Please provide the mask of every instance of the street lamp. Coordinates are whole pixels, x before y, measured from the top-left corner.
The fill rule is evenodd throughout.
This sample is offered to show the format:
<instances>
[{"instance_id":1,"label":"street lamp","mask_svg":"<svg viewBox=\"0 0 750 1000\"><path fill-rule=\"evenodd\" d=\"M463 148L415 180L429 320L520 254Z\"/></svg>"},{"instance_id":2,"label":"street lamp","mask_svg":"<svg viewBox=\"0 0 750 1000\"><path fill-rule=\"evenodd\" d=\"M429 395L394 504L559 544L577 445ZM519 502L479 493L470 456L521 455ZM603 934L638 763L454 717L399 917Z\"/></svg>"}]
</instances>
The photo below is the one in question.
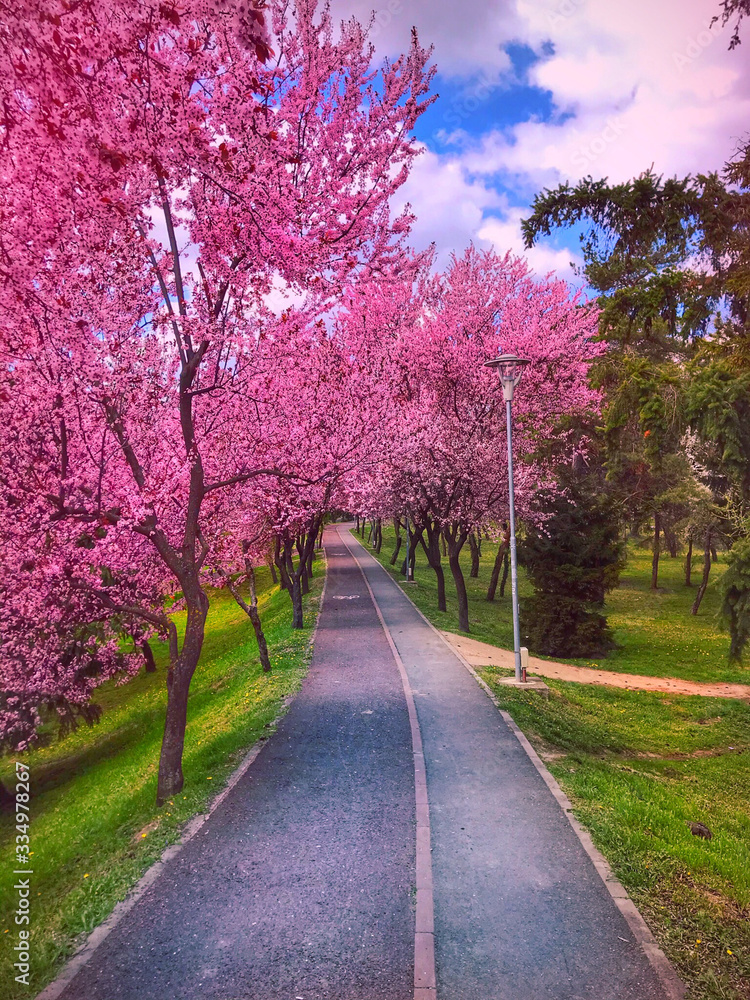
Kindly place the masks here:
<instances>
[{"instance_id":1,"label":"street lamp","mask_svg":"<svg viewBox=\"0 0 750 1000\"><path fill-rule=\"evenodd\" d=\"M531 362L511 354L506 354L485 363L486 367L497 368L499 375L506 407L509 495L509 511L510 533L512 600L514 643L515 669L515 681L522 681L521 667L519 612L518 606L517 565L515 521L513 460L512 445L512 404L514 389L520 380L524 367Z\"/></svg>"}]
</instances>

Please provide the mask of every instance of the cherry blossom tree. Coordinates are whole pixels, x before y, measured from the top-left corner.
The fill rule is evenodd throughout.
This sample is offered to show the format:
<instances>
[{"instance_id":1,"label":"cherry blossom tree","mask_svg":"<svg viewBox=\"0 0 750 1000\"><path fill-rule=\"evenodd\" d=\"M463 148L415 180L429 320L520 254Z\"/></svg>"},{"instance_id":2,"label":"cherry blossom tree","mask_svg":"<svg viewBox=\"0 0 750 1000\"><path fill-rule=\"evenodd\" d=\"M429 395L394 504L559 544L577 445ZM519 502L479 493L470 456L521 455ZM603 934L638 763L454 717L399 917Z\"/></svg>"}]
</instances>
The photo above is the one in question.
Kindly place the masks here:
<instances>
[{"instance_id":1,"label":"cherry blossom tree","mask_svg":"<svg viewBox=\"0 0 750 1000\"><path fill-rule=\"evenodd\" d=\"M415 526L414 541L421 543L437 578L439 609L446 609L440 542L445 538L450 568L458 595L460 628L468 632L468 601L459 556L470 533L507 519L507 462L505 456L505 407L496 376L482 364L503 352L515 352L531 361L514 404L517 506L520 516L530 513L528 500L549 478L549 469L536 455L538 443L556 433L561 416L597 405L598 397L587 385L588 359L595 354L596 312L582 305L566 283L555 279L535 280L524 260L471 249L453 258L445 273L422 280L418 289L419 313L400 325L391 345L391 367L394 391L392 416L381 442L383 469L371 483L373 498L369 511L384 516L408 516Z\"/></svg>"},{"instance_id":2,"label":"cherry blossom tree","mask_svg":"<svg viewBox=\"0 0 750 1000\"><path fill-rule=\"evenodd\" d=\"M187 619L183 641L145 599L125 604L85 580L113 615L133 615L169 634L168 703L156 796L161 803L179 791L189 686L199 660L208 606L203 579L212 537L203 528L221 491L250 482L283 484L291 475L276 463L272 436L259 435L254 386L294 348L294 331L264 321L266 296L276 287L316 300L319 313L344 288L399 262L409 215L391 221L388 205L418 151L410 131L429 101L428 56L415 39L408 54L375 70L364 30L351 20L336 38L327 10L311 0L267 5L199 0L119 6L108 0L45 0L40 9L20 2L3 4L0 232L0 346L10 402L23 398L42 417L23 442L4 434L3 463L18 463L27 485L22 501L10 504L29 536L50 530L88 530L94 546L86 555L96 566L124 566L133 545L148 547L186 604ZM69 543L63 572L73 571L78 561ZM34 478L45 481L46 491L32 503ZM32 459L37 437L45 460L37 467ZM143 577L135 581L140 595L150 593Z\"/></svg>"}]
</instances>

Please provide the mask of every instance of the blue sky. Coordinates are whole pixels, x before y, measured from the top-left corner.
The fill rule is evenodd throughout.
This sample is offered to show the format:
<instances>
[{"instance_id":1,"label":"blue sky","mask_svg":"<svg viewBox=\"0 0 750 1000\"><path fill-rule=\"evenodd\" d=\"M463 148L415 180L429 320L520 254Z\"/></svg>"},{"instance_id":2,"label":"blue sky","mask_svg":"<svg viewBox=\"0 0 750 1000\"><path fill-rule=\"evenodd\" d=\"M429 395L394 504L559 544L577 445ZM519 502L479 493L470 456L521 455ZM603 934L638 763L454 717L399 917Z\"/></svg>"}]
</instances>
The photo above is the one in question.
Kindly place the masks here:
<instances>
[{"instance_id":1,"label":"blue sky","mask_svg":"<svg viewBox=\"0 0 750 1000\"><path fill-rule=\"evenodd\" d=\"M624 4L601 0L465 0L461 6L447 0L333 0L334 15L368 19L373 8L377 11L373 35L379 54L393 56L407 47L411 26L416 24L423 44L434 44L438 73L434 87L441 97L419 123L417 134L425 149L402 193L418 215L412 242L421 247L434 240L443 259L453 250L460 251L470 242L523 253L519 226L536 192L566 180L574 183L587 174L621 182L651 167L669 176L720 169L750 126L750 30L738 51L726 51L732 27L709 26L719 0L636 0ZM528 260L538 272L552 270L571 280L570 261L578 258L576 239L567 233L531 250Z\"/></svg>"}]
</instances>

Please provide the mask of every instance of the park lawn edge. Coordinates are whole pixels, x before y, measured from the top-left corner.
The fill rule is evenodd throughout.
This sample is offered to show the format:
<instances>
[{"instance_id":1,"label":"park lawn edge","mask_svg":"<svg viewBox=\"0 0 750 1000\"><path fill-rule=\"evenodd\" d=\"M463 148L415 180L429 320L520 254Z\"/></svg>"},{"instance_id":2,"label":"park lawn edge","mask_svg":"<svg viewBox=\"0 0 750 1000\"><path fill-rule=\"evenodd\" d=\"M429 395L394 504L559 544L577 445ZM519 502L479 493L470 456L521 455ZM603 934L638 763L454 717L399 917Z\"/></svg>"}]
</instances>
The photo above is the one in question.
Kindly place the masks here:
<instances>
[{"instance_id":1,"label":"park lawn edge","mask_svg":"<svg viewBox=\"0 0 750 1000\"><path fill-rule=\"evenodd\" d=\"M512 672L498 668L477 668L476 674L488 685L500 709L509 712L573 805L575 815L647 921L657 941L688 987L687 1000L748 1000L750 993L750 708L741 700L667 695L551 680L549 703L535 693L514 690L497 682ZM714 835L710 842L690 834L686 819L706 822ZM617 715L628 713L627 729L617 723Z\"/></svg>"},{"instance_id":2,"label":"park lawn edge","mask_svg":"<svg viewBox=\"0 0 750 1000\"><path fill-rule=\"evenodd\" d=\"M289 597L271 582L266 570L257 571L260 609L274 669L267 676L261 672L252 624L227 591L212 592L204 653L192 684L202 680L207 689L199 694L213 700L213 716L220 710L218 700L227 689L241 688L244 681L261 692L247 719L237 718L233 728L215 728L213 745L200 728L204 718L211 719L211 710L200 710L194 719L189 716L184 759L185 782L184 795L160 809L154 804L158 753L142 769L144 778L136 832L123 839L122 825L109 831L113 836L112 851L98 851L95 860L74 859L72 876L45 895L45 881L32 882L32 911L31 934L32 976L30 988L14 982L11 949L18 939L13 920L14 902L11 847L15 830L13 818L3 815L0 836L6 866L0 878L9 890L0 915L0 940L4 946L0 974L0 994L6 1000L18 1000L36 995L61 973L68 959L85 946L90 933L110 917L116 905L126 899L150 869L194 827L198 817L209 813L212 805L254 748L258 753L299 690L310 665L325 582L325 560L320 552L322 561L304 600L305 628L293 631ZM99 729L109 723L106 710L101 722L91 729L85 728L43 749L44 763L37 766L38 750L10 756L1 763L3 779L12 787L13 761L20 760L29 764L33 789L35 771L56 769L56 755L64 764L78 755L66 753L72 740L97 749ZM228 631L217 626L219 612L230 619L229 637L237 632L238 640L224 643L236 665L231 677L211 679L211 667L227 660L227 649L212 650L214 630L220 638ZM112 712L127 721L129 694L149 680L141 673L135 681L118 689L111 683L98 690L120 707ZM44 791L32 799L32 848L34 823L45 819L46 811L37 807L46 801ZM157 719L163 724L163 692L151 674ZM157 647L156 654L161 671L165 651ZM200 697L191 685L191 703ZM128 735L130 728L125 720L121 730ZM143 690L139 691L135 701L143 701ZM181 625L185 613L174 616ZM123 817L113 813L112 824Z\"/></svg>"}]
</instances>

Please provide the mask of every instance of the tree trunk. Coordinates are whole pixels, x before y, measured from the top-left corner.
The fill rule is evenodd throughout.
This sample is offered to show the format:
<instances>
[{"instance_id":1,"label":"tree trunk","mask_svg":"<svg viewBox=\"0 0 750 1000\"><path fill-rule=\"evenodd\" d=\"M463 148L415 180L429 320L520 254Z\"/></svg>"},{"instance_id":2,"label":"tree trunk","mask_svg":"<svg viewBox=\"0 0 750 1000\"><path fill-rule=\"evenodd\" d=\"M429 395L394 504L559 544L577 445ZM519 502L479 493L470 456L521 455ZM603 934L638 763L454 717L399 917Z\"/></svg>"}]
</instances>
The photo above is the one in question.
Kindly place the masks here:
<instances>
[{"instance_id":1,"label":"tree trunk","mask_svg":"<svg viewBox=\"0 0 750 1000\"><path fill-rule=\"evenodd\" d=\"M494 600L501 569L508 551L510 542L510 530L507 521L504 525L504 531L503 538L499 545L492 571L491 578L487 593L486 600L490 602ZM501 596L503 596L504 587L501 591Z\"/></svg>"},{"instance_id":2,"label":"tree trunk","mask_svg":"<svg viewBox=\"0 0 750 1000\"><path fill-rule=\"evenodd\" d=\"M310 546L307 554L306 567L306 573L309 581L314 578L314 567L315 551L317 547L317 535L316 533L314 545Z\"/></svg>"},{"instance_id":3,"label":"tree trunk","mask_svg":"<svg viewBox=\"0 0 750 1000\"><path fill-rule=\"evenodd\" d=\"M471 554L471 563L470 578L478 578L480 563L480 543L474 533L470 533L468 538Z\"/></svg>"},{"instance_id":4,"label":"tree trunk","mask_svg":"<svg viewBox=\"0 0 750 1000\"><path fill-rule=\"evenodd\" d=\"M229 589L238 604L249 617L253 626L258 647L259 656L263 671L268 673L271 669L271 665L266 641L257 607L257 595L254 571L250 561L246 558L245 565L250 595L250 605L244 601L236 588L230 582Z\"/></svg>"},{"instance_id":5,"label":"tree trunk","mask_svg":"<svg viewBox=\"0 0 750 1000\"><path fill-rule=\"evenodd\" d=\"M375 552L378 554L380 553L382 546L382 521L379 517L376 522Z\"/></svg>"},{"instance_id":6,"label":"tree trunk","mask_svg":"<svg viewBox=\"0 0 750 1000\"><path fill-rule=\"evenodd\" d=\"M285 556L282 550L282 542L281 537L276 535L274 545L274 561L279 571L281 589L287 590L291 595L291 582L287 570Z\"/></svg>"},{"instance_id":7,"label":"tree trunk","mask_svg":"<svg viewBox=\"0 0 750 1000\"><path fill-rule=\"evenodd\" d=\"M285 539L284 544L284 565L289 585L289 592L292 604L293 616L293 628L298 629L303 628L302 594L300 574L298 570L295 572L293 556L293 543L291 539Z\"/></svg>"},{"instance_id":8,"label":"tree trunk","mask_svg":"<svg viewBox=\"0 0 750 1000\"><path fill-rule=\"evenodd\" d=\"M660 549L660 518L657 511L654 516L654 531L653 544L652 567L651 589L654 590L658 589L658 569Z\"/></svg>"},{"instance_id":9,"label":"tree trunk","mask_svg":"<svg viewBox=\"0 0 750 1000\"><path fill-rule=\"evenodd\" d=\"M144 639L139 645L144 656L145 664L145 671L148 673L152 673L156 672L156 665L152 649L148 641Z\"/></svg>"},{"instance_id":10,"label":"tree trunk","mask_svg":"<svg viewBox=\"0 0 750 1000\"><path fill-rule=\"evenodd\" d=\"M188 607L185 635L181 651L169 668L167 675L167 702L166 717L159 764L157 787L157 805L161 805L182 790L184 782L182 763L187 714L189 686L200 658L208 609L208 600L195 580L182 587Z\"/></svg>"},{"instance_id":11,"label":"tree trunk","mask_svg":"<svg viewBox=\"0 0 750 1000\"><path fill-rule=\"evenodd\" d=\"M270 571L271 578L273 584L278 584L278 577L275 565L273 561L269 560L267 565Z\"/></svg>"},{"instance_id":12,"label":"tree trunk","mask_svg":"<svg viewBox=\"0 0 750 1000\"><path fill-rule=\"evenodd\" d=\"M718 562L718 553L715 546L712 541L711 548L711 558L714 563Z\"/></svg>"},{"instance_id":13,"label":"tree trunk","mask_svg":"<svg viewBox=\"0 0 750 1000\"><path fill-rule=\"evenodd\" d=\"M701 603L706 590L710 575L712 555L711 550L711 533L709 529L706 533L704 548L704 559L702 579L700 584L693 604L691 610L691 615L697 615Z\"/></svg>"},{"instance_id":14,"label":"tree trunk","mask_svg":"<svg viewBox=\"0 0 750 1000\"><path fill-rule=\"evenodd\" d=\"M506 549L503 562L503 573L500 585L500 598L504 597L505 589L509 573L510 565L510 558L509 551Z\"/></svg>"},{"instance_id":15,"label":"tree trunk","mask_svg":"<svg viewBox=\"0 0 750 1000\"><path fill-rule=\"evenodd\" d=\"M458 616L459 630L469 633L469 617L468 598L465 581L460 563L460 553L466 540L467 533L456 528L447 537L449 557L449 564L456 588L458 603Z\"/></svg>"},{"instance_id":16,"label":"tree trunk","mask_svg":"<svg viewBox=\"0 0 750 1000\"><path fill-rule=\"evenodd\" d=\"M677 537L673 529L665 526L664 529L664 537L669 552L670 558L676 558L677 554Z\"/></svg>"},{"instance_id":17,"label":"tree trunk","mask_svg":"<svg viewBox=\"0 0 750 1000\"><path fill-rule=\"evenodd\" d=\"M691 532L688 536L688 549L685 561L685 585L688 587L692 586L691 581L692 562L693 542L693 537Z\"/></svg>"},{"instance_id":18,"label":"tree trunk","mask_svg":"<svg viewBox=\"0 0 750 1000\"><path fill-rule=\"evenodd\" d=\"M437 582L437 596L438 610L443 612L447 611L445 584L445 579L441 561L441 530L435 527L428 521L426 527L428 539L427 545L420 533L420 540L429 564L435 573Z\"/></svg>"},{"instance_id":19,"label":"tree trunk","mask_svg":"<svg viewBox=\"0 0 750 1000\"><path fill-rule=\"evenodd\" d=\"M402 544L402 538L400 530L400 523L399 519L394 519L394 527L396 538L396 547L390 559L390 565L392 566L396 565Z\"/></svg>"},{"instance_id":20,"label":"tree trunk","mask_svg":"<svg viewBox=\"0 0 750 1000\"><path fill-rule=\"evenodd\" d=\"M359 534L360 526L360 522L359 515L356 515L355 532Z\"/></svg>"},{"instance_id":21,"label":"tree trunk","mask_svg":"<svg viewBox=\"0 0 750 1000\"><path fill-rule=\"evenodd\" d=\"M307 545L308 536L303 536L296 537L295 543L298 555L298 572L300 580L302 596L308 594L310 590L308 568L308 549L312 547Z\"/></svg>"}]
</instances>

